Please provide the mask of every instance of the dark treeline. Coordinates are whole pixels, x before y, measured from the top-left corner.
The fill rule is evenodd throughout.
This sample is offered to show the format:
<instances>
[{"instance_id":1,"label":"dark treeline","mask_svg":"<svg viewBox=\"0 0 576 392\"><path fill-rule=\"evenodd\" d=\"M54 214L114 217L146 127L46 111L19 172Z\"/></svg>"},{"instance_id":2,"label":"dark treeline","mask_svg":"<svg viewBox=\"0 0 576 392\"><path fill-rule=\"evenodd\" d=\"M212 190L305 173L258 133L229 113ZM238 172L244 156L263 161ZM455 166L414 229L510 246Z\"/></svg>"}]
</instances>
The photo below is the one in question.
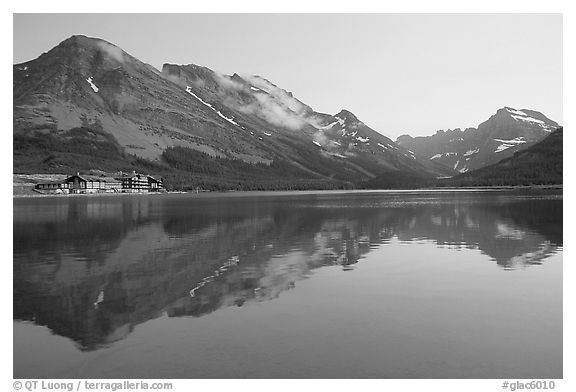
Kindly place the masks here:
<instances>
[{"instance_id":1,"label":"dark treeline","mask_svg":"<svg viewBox=\"0 0 576 392\"><path fill-rule=\"evenodd\" d=\"M173 170L165 174L165 181L168 189L180 190L184 191L197 189L210 190L296 190L319 189L348 189L354 186L348 182L318 178L309 173L281 160L276 160L269 165L263 163L253 164L239 160L213 156L185 147L172 147L165 150L162 156L164 162Z\"/></svg>"},{"instance_id":2,"label":"dark treeline","mask_svg":"<svg viewBox=\"0 0 576 392\"><path fill-rule=\"evenodd\" d=\"M458 187L473 186L503 186L526 185L547 185L563 183L563 128L559 128L544 140L524 150L517 152L511 157L489 166L470 172L461 174L451 178L437 181L436 186L454 186Z\"/></svg>"},{"instance_id":3,"label":"dark treeline","mask_svg":"<svg viewBox=\"0 0 576 392\"><path fill-rule=\"evenodd\" d=\"M112 173L120 171L135 171L163 178L167 190L172 191L208 190L213 191L236 190L311 190L349 189L355 186L350 182L320 177L281 160L275 160L269 165L261 163L252 164L236 159L213 157L207 154L185 147L172 147L165 150L159 161L152 161L125 153L112 136L94 127L78 127L70 130L46 133L35 132L13 135L14 173L21 174L43 173L68 174L78 172L85 173L95 169Z\"/></svg>"},{"instance_id":4,"label":"dark treeline","mask_svg":"<svg viewBox=\"0 0 576 392\"><path fill-rule=\"evenodd\" d=\"M358 185L362 189L414 189L434 185L434 180L428 177L424 177L419 175L405 172L391 171L383 174L361 183Z\"/></svg>"},{"instance_id":5,"label":"dark treeline","mask_svg":"<svg viewBox=\"0 0 576 392\"><path fill-rule=\"evenodd\" d=\"M66 131L42 132L32 132L14 135L14 173L66 173L85 172L96 169L112 173L120 171L135 171L163 178L167 191L185 191L206 190L213 191L236 190L302 190L359 189L409 189L439 187L505 186L562 184L562 127L543 141L491 166L445 179L433 179L406 172L390 171L366 181L348 180L347 175L340 178L313 173L300 168L303 166L276 159L270 164L254 164L226 157L213 157L205 153L184 147L171 147L164 151L159 161L152 161L127 154L112 136L92 125Z\"/></svg>"}]
</instances>

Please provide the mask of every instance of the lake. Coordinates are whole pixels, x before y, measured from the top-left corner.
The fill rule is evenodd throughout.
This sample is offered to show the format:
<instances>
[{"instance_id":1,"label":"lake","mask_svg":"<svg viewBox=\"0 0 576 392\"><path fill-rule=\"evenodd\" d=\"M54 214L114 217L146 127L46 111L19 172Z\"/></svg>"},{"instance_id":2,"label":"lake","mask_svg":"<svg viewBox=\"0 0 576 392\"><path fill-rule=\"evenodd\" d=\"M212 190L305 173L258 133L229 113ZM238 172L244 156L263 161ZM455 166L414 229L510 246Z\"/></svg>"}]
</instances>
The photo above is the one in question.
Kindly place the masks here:
<instances>
[{"instance_id":1,"label":"lake","mask_svg":"<svg viewBox=\"0 0 576 392\"><path fill-rule=\"evenodd\" d=\"M15 378L562 378L562 286L563 208L561 191L505 191L381 192L304 192L90 196L15 198L13 222L13 348Z\"/></svg>"}]
</instances>

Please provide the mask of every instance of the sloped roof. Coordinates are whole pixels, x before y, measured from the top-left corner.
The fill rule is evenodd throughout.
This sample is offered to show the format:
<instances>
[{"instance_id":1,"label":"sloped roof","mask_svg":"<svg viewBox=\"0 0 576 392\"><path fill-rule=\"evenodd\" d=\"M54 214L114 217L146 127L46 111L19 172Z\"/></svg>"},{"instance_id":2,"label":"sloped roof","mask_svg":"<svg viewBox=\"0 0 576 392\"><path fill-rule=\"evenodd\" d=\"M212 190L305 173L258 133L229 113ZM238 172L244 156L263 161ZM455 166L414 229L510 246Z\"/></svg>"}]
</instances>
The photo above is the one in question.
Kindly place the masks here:
<instances>
[{"instance_id":1,"label":"sloped roof","mask_svg":"<svg viewBox=\"0 0 576 392\"><path fill-rule=\"evenodd\" d=\"M118 182L118 179L111 177L98 176L94 177L87 177L88 179L92 181L111 182Z\"/></svg>"},{"instance_id":2,"label":"sloped roof","mask_svg":"<svg viewBox=\"0 0 576 392\"><path fill-rule=\"evenodd\" d=\"M99 176L95 176L73 175L68 177L63 181L70 181L71 178L77 177L83 181L87 181L114 182L118 182L118 179L111 177Z\"/></svg>"},{"instance_id":3,"label":"sloped roof","mask_svg":"<svg viewBox=\"0 0 576 392\"><path fill-rule=\"evenodd\" d=\"M71 179L75 177L77 177L82 180L84 181L88 181L87 180L84 176L81 176L77 174L73 175L72 175L66 178L64 181L68 182Z\"/></svg>"}]
</instances>

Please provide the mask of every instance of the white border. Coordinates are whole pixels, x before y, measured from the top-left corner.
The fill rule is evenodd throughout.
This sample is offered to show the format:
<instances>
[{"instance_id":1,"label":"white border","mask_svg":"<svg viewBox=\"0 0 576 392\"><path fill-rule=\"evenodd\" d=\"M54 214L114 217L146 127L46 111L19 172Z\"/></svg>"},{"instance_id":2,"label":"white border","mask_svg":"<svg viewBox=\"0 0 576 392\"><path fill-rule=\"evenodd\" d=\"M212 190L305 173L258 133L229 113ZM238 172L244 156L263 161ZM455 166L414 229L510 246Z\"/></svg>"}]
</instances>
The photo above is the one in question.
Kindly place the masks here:
<instances>
[{"instance_id":1,"label":"white border","mask_svg":"<svg viewBox=\"0 0 576 392\"><path fill-rule=\"evenodd\" d=\"M27 0L18 2L14 1L2 5L1 24L3 45L2 78L2 141L2 178L12 178L12 121L11 110L12 61L9 57L13 43L13 13L94 12L133 13L168 13L177 12L200 13L262 13L266 12L281 13L289 12L306 13L312 12L355 13L371 12L394 13L518 13L563 13L564 47L563 70L573 70L564 73L563 124L567 128L565 142L566 152L574 145L573 114L568 108L574 108L572 96L576 66L574 58L575 17L569 1L511 1L495 0L471 2L439 0L433 1L407 1L382 4L367 0L336 2L304 0L292 0L288 2L276 2L261 0L220 0L212 3L177 0L162 2L133 3L114 0L100 0L96 2ZM174 383L174 390L187 391L193 388L216 388L252 391L256 388L273 387L280 390L292 390L297 388L332 389L342 390L357 386L363 390L422 391L430 390L453 391L499 391L503 380L274 380L248 380L239 382L235 380L168 380ZM564 380L557 380L555 391L576 390L573 354L575 325L574 320L574 268L571 264L573 252L569 244L573 231L570 227L574 219L572 169L576 168L573 155L569 154L565 160L565 197L564 220L568 230L564 231L564 353ZM2 325L3 338L10 341L3 353L2 379L3 390L12 390L12 262L12 225L8 218L12 213L12 187L6 187L1 195L6 217L3 222L1 235L3 248L8 256L2 265L3 303L5 310Z\"/></svg>"}]
</instances>

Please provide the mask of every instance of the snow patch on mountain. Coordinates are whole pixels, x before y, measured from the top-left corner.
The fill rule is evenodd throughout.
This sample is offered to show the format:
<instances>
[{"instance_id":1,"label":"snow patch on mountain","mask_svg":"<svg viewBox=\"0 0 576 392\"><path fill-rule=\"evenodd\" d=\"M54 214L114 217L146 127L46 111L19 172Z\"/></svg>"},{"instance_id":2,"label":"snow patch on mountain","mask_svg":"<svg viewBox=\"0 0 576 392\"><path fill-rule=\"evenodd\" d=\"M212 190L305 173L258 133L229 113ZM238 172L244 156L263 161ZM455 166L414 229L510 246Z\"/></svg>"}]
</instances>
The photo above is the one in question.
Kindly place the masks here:
<instances>
[{"instance_id":1,"label":"snow patch on mountain","mask_svg":"<svg viewBox=\"0 0 576 392\"><path fill-rule=\"evenodd\" d=\"M210 104L201 99L201 98L191 91L191 87L187 85L186 92L187 92L194 97L203 104L208 107L215 112L219 116L230 123L234 125L239 126L239 124L234 121L234 117L228 117L226 116L218 110L216 109Z\"/></svg>"},{"instance_id":2,"label":"snow patch on mountain","mask_svg":"<svg viewBox=\"0 0 576 392\"><path fill-rule=\"evenodd\" d=\"M360 141L361 142L366 143L370 141L370 139L368 138L364 138L360 136L359 136L355 138L357 139L356 140Z\"/></svg>"},{"instance_id":3,"label":"snow patch on mountain","mask_svg":"<svg viewBox=\"0 0 576 392\"><path fill-rule=\"evenodd\" d=\"M335 125L339 123L338 121L335 121L327 125L323 126L317 126L317 129L323 130L327 130L331 128Z\"/></svg>"},{"instance_id":4,"label":"snow patch on mountain","mask_svg":"<svg viewBox=\"0 0 576 392\"><path fill-rule=\"evenodd\" d=\"M93 83L92 79L94 78L90 77L89 78L85 80L88 82L93 91L97 93L99 90L99 88Z\"/></svg>"},{"instance_id":5,"label":"snow patch on mountain","mask_svg":"<svg viewBox=\"0 0 576 392\"><path fill-rule=\"evenodd\" d=\"M345 120L337 116L334 117L336 118L338 123L342 126L346 125L345 124Z\"/></svg>"},{"instance_id":6,"label":"snow patch on mountain","mask_svg":"<svg viewBox=\"0 0 576 392\"><path fill-rule=\"evenodd\" d=\"M239 124L234 121L234 117L230 117L230 118L226 116L219 111L216 110L216 113L222 118L234 125L240 126L239 125Z\"/></svg>"},{"instance_id":7,"label":"snow patch on mountain","mask_svg":"<svg viewBox=\"0 0 576 392\"><path fill-rule=\"evenodd\" d=\"M527 142L524 139L524 137L517 137L515 138L510 140L494 139L496 141L501 143L512 144L522 144Z\"/></svg>"},{"instance_id":8,"label":"snow patch on mountain","mask_svg":"<svg viewBox=\"0 0 576 392\"><path fill-rule=\"evenodd\" d=\"M464 156L468 156L467 157L471 155L475 154L479 152L479 149L474 149L476 150L468 150L465 154L464 152Z\"/></svg>"},{"instance_id":9,"label":"snow patch on mountain","mask_svg":"<svg viewBox=\"0 0 576 392\"><path fill-rule=\"evenodd\" d=\"M510 108L506 108L506 109L509 113L514 114L520 116L527 116L527 114L526 113L519 110L514 109Z\"/></svg>"},{"instance_id":10,"label":"snow patch on mountain","mask_svg":"<svg viewBox=\"0 0 576 392\"><path fill-rule=\"evenodd\" d=\"M212 105L206 102L201 98L191 91L191 87L187 86L186 91L188 93L194 97L203 104L208 107L212 109L212 110L216 110L212 107Z\"/></svg>"},{"instance_id":11,"label":"snow patch on mountain","mask_svg":"<svg viewBox=\"0 0 576 392\"><path fill-rule=\"evenodd\" d=\"M506 110L515 121L520 121L535 124L537 124L547 132L550 132L554 129L544 121L535 118L530 116L526 112L510 108L506 108Z\"/></svg>"},{"instance_id":12,"label":"snow patch on mountain","mask_svg":"<svg viewBox=\"0 0 576 392\"><path fill-rule=\"evenodd\" d=\"M543 125L545 124L544 121L540 120L530 117L524 117L513 115L511 115L511 117L518 121L518 120L522 121L535 123Z\"/></svg>"},{"instance_id":13,"label":"snow patch on mountain","mask_svg":"<svg viewBox=\"0 0 576 392\"><path fill-rule=\"evenodd\" d=\"M460 173L464 173L467 169L464 167L459 168L461 169L456 169L460 164L460 160L458 160L454 165L454 170L458 170Z\"/></svg>"},{"instance_id":14,"label":"snow patch on mountain","mask_svg":"<svg viewBox=\"0 0 576 392\"><path fill-rule=\"evenodd\" d=\"M515 146L515 144L508 144L504 143L504 144L499 145L495 151L493 152L497 153L501 152L507 149Z\"/></svg>"},{"instance_id":15,"label":"snow patch on mountain","mask_svg":"<svg viewBox=\"0 0 576 392\"><path fill-rule=\"evenodd\" d=\"M526 143L526 142L523 137L517 137L515 138L510 140L494 139L496 141L500 143L501 143L494 152L497 153L501 152L507 149L515 146L521 144Z\"/></svg>"},{"instance_id":16,"label":"snow patch on mountain","mask_svg":"<svg viewBox=\"0 0 576 392\"><path fill-rule=\"evenodd\" d=\"M98 308L99 304L103 302L104 300L104 292L105 291L101 290L96 300L97 301L93 303L94 308Z\"/></svg>"},{"instance_id":17,"label":"snow patch on mountain","mask_svg":"<svg viewBox=\"0 0 576 392\"><path fill-rule=\"evenodd\" d=\"M449 157L450 156L458 156L458 153L452 152L445 152L447 153L436 154L430 158L430 160L435 159L437 159L443 156Z\"/></svg>"}]
</instances>

